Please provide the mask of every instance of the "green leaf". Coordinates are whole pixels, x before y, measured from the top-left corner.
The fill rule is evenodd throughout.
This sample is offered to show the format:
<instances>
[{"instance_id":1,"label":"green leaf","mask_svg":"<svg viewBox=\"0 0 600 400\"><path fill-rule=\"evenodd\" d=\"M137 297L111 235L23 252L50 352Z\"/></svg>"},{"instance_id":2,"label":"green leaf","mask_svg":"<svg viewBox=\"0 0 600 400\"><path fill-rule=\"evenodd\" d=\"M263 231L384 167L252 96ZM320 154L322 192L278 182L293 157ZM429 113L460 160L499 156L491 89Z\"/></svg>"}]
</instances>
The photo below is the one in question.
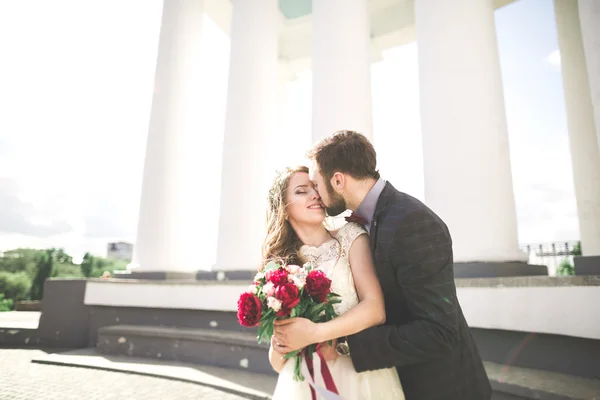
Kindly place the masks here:
<instances>
[{"instance_id":1,"label":"green leaf","mask_svg":"<svg viewBox=\"0 0 600 400\"><path fill-rule=\"evenodd\" d=\"M302 350L297 350L295 351L294 351L287 353L282 357L285 359L289 359L296 356L300 354Z\"/></svg>"},{"instance_id":2,"label":"green leaf","mask_svg":"<svg viewBox=\"0 0 600 400\"><path fill-rule=\"evenodd\" d=\"M307 314L307 318L311 319L312 320L319 317L320 313L327 307L327 303L321 303L314 306L310 309L308 310Z\"/></svg>"},{"instance_id":3,"label":"green leaf","mask_svg":"<svg viewBox=\"0 0 600 400\"><path fill-rule=\"evenodd\" d=\"M280 264L277 263L273 261L271 261L265 266L264 271L272 270L277 269L280 267Z\"/></svg>"}]
</instances>

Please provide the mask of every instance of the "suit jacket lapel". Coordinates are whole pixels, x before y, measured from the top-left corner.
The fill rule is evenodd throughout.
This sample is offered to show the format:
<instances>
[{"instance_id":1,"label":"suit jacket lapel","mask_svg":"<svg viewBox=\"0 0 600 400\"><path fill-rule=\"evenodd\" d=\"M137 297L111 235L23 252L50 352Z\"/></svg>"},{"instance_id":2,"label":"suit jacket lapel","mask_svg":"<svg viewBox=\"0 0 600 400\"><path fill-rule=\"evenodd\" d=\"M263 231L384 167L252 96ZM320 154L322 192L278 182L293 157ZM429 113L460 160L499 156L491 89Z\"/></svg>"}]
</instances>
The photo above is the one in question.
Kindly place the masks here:
<instances>
[{"instance_id":1,"label":"suit jacket lapel","mask_svg":"<svg viewBox=\"0 0 600 400\"><path fill-rule=\"evenodd\" d=\"M378 224L375 218L374 218L371 224L370 229L370 235L369 233L370 239L370 246L372 253L374 253L376 245Z\"/></svg>"},{"instance_id":2,"label":"suit jacket lapel","mask_svg":"<svg viewBox=\"0 0 600 400\"><path fill-rule=\"evenodd\" d=\"M374 254L377 242L377 235L380 224L378 220L383 212L385 211L388 201L390 195L393 189L392 185L388 182L386 182L385 186L380 195L377 202L375 212L371 223L370 230L370 245L372 253Z\"/></svg>"}]
</instances>

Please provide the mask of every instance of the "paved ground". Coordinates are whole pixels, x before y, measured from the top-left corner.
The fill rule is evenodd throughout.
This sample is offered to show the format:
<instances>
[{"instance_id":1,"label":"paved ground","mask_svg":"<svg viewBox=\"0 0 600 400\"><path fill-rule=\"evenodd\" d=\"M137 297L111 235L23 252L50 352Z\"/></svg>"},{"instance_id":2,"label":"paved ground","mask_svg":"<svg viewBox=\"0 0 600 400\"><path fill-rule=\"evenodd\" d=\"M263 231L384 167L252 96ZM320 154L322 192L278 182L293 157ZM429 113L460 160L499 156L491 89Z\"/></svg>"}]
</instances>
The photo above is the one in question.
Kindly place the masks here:
<instances>
[{"instance_id":1,"label":"paved ground","mask_svg":"<svg viewBox=\"0 0 600 400\"><path fill-rule=\"evenodd\" d=\"M73 367L56 366L31 363L31 360L44 354L42 350L8 349L0 349L0 400L99 400L159 400L185 400L189 399L218 400L238 400L243 398L238 396L222 392L195 384L137 375Z\"/></svg>"},{"instance_id":2,"label":"paved ground","mask_svg":"<svg viewBox=\"0 0 600 400\"><path fill-rule=\"evenodd\" d=\"M155 400L185 400L189 399L218 400L239 400L244 398L200 385L140 375L106 371L87 368L61 366L32 363L31 359L43 357L46 353L40 350L26 349L0 349L0 400ZM527 400L520 397L496 393L491 400Z\"/></svg>"}]
</instances>

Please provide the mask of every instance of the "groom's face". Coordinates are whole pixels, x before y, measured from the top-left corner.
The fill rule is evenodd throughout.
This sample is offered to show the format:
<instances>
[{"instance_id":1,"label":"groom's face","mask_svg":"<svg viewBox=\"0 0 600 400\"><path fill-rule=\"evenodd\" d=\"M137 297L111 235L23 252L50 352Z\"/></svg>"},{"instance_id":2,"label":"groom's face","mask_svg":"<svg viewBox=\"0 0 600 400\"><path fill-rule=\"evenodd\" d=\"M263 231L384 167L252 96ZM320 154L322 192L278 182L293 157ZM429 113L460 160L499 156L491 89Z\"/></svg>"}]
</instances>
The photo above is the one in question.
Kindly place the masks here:
<instances>
[{"instance_id":1,"label":"groom's face","mask_svg":"<svg viewBox=\"0 0 600 400\"><path fill-rule=\"evenodd\" d=\"M346 211L347 207L344 197L334 189L330 181L324 179L316 165L314 162L309 171L309 176L321 198L322 203L325 205L328 216L336 216Z\"/></svg>"}]
</instances>

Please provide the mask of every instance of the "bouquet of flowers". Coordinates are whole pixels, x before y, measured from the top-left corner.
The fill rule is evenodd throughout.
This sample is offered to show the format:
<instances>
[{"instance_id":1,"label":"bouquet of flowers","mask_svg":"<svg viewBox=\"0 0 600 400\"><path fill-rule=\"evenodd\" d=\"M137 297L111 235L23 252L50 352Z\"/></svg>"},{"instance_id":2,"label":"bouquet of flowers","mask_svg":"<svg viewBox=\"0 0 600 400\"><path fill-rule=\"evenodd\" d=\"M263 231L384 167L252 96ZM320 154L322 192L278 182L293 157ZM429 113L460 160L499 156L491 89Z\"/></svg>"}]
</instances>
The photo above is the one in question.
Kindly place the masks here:
<instances>
[{"instance_id":1,"label":"bouquet of flowers","mask_svg":"<svg viewBox=\"0 0 600 400\"><path fill-rule=\"evenodd\" d=\"M338 316L334 310L333 305L341 302L339 295L331 292L331 280L311 262L305 264L301 267L297 265L281 265L271 261L264 269L255 276L253 284L239 297L237 317L240 324L247 327L258 327L258 343L270 342L274 329L273 323L277 318L302 317L318 323L328 321ZM298 381L304 381L301 371L302 359L302 351L311 359L318 346L313 344L303 350L299 350L285 354L284 359L295 358L294 379Z\"/></svg>"}]
</instances>

